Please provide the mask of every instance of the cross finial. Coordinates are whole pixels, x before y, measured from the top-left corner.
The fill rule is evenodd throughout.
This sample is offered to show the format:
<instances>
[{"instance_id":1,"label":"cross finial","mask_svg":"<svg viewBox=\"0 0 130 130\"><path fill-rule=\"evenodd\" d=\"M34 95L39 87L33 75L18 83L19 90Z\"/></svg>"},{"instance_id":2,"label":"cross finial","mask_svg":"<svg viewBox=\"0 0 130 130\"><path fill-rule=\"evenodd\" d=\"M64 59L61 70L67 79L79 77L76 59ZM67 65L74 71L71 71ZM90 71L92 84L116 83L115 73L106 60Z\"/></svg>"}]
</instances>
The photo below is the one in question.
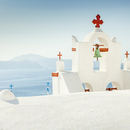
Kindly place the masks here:
<instances>
[{"instance_id":1,"label":"cross finial","mask_svg":"<svg viewBox=\"0 0 130 130\"><path fill-rule=\"evenodd\" d=\"M127 59L130 54L129 54L127 50L125 54L126 56Z\"/></svg>"},{"instance_id":2,"label":"cross finial","mask_svg":"<svg viewBox=\"0 0 130 130\"><path fill-rule=\"evenodd\" d=\"M100 15L99 14L95 17L97 18L93 20L92 23L96 25L95 26L96 28L100 28L100 25L103 24L103 20L100 19Z\"/></svg>"},{"instance_id":3,"label":"cross finial","mask_svg":"<svg viewBox=\"0 0 130 130\"><path fill-rule=\"evenodd\" d=\"M59 54L57 55L59 58L59 62L61 59L61 57L62 55L60 51Z\"/></svg>"}]
</instances>

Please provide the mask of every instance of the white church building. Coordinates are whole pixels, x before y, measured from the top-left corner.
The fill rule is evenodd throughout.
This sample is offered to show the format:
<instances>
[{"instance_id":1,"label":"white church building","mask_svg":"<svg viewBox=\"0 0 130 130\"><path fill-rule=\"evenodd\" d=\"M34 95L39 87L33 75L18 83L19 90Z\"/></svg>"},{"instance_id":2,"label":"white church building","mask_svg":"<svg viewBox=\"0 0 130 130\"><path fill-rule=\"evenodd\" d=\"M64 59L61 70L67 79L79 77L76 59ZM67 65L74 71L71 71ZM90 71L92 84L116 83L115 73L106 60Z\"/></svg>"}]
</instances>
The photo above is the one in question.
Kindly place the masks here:
<instances>
[{"instance_id":1,"label":"white church building","mask_svg":"<svg viewBox=\"0 0 130 130\"><path fill-rule=\"evenodd\" d=\"M76 37L72 35L72 71L65 71L64 68L64 62L61 58L62 54L60 52L59 55L59 59L56 63L56 72L52 72L52 79L53 95L60 95L72 93L77 92L84 92L99 91L103 91L110 90L108 91L126 89L130 89L130 59L129 61L128 56L129 54L127 50L126 55L123 65L124 66L121 70L122 56L122 49L121 44L117 41L115 37L111 38L105 33L103 31L100 27L100 25L104 23L102 22L104 21L100 20L100 14L95 17L97 18L92 21L95 26L94 30L87 35L83 40L84 41L78 41Z\"/></svg>"}]
</instances>

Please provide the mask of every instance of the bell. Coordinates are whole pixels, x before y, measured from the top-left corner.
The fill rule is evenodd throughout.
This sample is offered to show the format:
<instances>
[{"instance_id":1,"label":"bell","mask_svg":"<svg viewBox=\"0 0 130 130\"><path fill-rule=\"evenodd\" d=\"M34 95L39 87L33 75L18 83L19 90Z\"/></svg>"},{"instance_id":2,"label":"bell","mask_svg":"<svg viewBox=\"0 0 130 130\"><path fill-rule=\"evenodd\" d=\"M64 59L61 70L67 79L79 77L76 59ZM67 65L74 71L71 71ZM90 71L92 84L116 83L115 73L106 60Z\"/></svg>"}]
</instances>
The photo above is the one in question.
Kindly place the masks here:
<instances>
[{"instance_id":1,"label":"bell","mask_svg":"<svg viewBox=\"0 0 130 130\"><path fill-rule=\"evenodd\" d=\"M99 58L97 57L101 57L99 49L96 49L94 55L94 57Z\"/></svg>"}]
</instances>

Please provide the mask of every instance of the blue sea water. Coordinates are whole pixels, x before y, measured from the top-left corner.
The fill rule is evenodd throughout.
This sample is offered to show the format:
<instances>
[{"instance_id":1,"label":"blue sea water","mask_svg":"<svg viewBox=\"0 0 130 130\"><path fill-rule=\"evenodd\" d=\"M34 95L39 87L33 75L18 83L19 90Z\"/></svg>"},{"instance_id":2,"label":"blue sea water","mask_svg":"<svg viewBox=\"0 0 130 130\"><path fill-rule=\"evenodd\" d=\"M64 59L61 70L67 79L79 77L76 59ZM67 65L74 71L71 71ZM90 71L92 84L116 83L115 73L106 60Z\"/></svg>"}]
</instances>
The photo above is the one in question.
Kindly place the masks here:
<instances>
[{"instance_id":1,"label":"blue sea water","mask_svg":"<svg viewBox=\"0 0 130 130\"><path fill-rule=\"evenodd\" d=\"M19 97L24 96L32 96L47 95L52 93L52 83L51 72L53 71L37 70L0 70L0 90L6 89L10 89L15 95L15 96Z\"/></svg>"}]
</instances>

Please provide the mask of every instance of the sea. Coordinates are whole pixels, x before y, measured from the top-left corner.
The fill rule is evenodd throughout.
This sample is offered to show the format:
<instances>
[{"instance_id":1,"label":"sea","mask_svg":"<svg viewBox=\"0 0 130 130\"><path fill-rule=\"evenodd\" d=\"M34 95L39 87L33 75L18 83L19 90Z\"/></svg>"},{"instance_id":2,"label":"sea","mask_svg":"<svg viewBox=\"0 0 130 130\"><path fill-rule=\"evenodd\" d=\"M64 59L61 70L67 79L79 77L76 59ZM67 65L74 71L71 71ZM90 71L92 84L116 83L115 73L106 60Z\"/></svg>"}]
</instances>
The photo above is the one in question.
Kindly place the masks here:
<instances>
[{"instance_id":1,"label":"sea","mask_svg":"<svg viewBox=\"0 0 130 130\"><path fill-rule=\"evenodd\" d=\"M44 95L48 95L52 94L52 79L51 75L52 71L50 70L44 70L40 69L32 70L20 70L14 69L10 70L6 69L8 70L0 70L0 91L4 89L8 89L13 92L15 96L19 97L36 96Z\"/></svg>"}]
</instances>

